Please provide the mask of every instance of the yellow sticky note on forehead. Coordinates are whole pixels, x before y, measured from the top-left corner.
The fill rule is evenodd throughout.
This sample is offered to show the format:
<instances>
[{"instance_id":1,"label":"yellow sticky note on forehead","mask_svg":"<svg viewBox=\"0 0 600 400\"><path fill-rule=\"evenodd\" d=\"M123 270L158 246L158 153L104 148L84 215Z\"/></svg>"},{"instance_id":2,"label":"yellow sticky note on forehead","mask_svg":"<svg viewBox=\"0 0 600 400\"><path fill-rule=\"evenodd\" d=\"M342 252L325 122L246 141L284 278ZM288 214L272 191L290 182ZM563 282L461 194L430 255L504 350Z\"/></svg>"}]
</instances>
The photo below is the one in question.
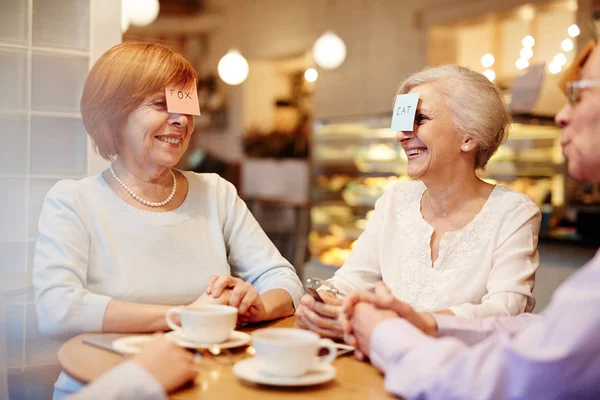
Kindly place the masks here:
<instances>
[{"instance_id":1,"label":"yellow sticky note on forehead","mask_svg":"<svg viewBox=\"0 0 600 400\"><path fill-rule=\"evenodd\" d=\"M563 74L559 83L559 87L564 94L568 96L567 91L567 83L570 82L575 81L580 79L580 72L594 48L595 46L595 40L590 40L583 48L579 53L575 60Z\"/></svg>"},{"instance_id":2,"label":"yellow sticky note on forehead","mask_svg":"<svg viewBox=\"0 0 600 400\"><path fill-rule=\"evenodd\" d=\"M193 86L186 88L167 86L165 89L165 93L168 113L175 113L201 116L196 83L195 80Z\"/></svg>"}]
</instances>

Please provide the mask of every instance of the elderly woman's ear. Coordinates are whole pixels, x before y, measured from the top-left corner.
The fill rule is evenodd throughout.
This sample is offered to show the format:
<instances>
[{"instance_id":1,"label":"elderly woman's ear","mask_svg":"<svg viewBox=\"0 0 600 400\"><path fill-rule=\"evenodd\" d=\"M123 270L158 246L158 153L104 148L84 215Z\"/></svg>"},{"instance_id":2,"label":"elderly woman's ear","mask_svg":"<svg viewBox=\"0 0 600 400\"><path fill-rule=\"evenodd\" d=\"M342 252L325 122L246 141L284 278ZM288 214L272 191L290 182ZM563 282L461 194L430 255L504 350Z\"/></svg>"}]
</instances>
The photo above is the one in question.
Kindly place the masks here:
<instances>
[{"instance_id":1,"label":"elderly woman's ear","mask_svg":"<svg viewBox=\"0 0 600 400\"><path fill-rule=\"evenodd\" d=\"M461 148L464 152L468 152L473 150L477 148L478 142L476 139L465 137L464 139L463 137Z\"/></svg>"}]
</instances>

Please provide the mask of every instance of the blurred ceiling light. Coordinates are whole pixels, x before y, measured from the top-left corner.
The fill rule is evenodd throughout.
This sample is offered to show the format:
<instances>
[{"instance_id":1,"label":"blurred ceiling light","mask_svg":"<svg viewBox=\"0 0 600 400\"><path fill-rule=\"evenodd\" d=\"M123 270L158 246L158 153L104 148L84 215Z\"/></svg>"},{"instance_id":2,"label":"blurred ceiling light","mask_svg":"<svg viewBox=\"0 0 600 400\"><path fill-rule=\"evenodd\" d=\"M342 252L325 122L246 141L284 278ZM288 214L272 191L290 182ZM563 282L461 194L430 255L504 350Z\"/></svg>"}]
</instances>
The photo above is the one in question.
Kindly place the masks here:
<instances>
[{"instance_id":1,"label":"blurred ceiling light","mask_svg":"<svg viewBox=\"0 0 600 400\"><path fill-rule=\"evenodd\" d=\"M489 68L482 73L488 80L492 82L495 80L496 76L495 72Z\"/></svg>"},{"instance_id":2,"label":"blurred ceiling light","mask_svg":"<svg viewBox=\"0 0 600 400\"><path fill-rule=\"evenodd\" d=\"M535 10L533 6L528 4L523 6L522 6L519 11L519 15L523 20L528 22L532 20L535 16Z\"/></svg>"},{"instance_id":3,"label":"blurred ceiling light","mask_svg":"<svg viewBox=\"0 0 600 400\"><path fill-rule=\"evenodd\" d=\"M557 74L561 72L562 68L563 67L559 64L553 61L548 65L548 69L550 73L555 74Z\"/></svg>"},{"instance_id":4,"label":"blurred ceiling light","mask_svg":"<svg viewBox=\"0 0 600 400\"><path fill-rule=\"evenodd\" d=\"M578 8L577 0L569 0L567 4L569 10L572 11L576 11Z\"/></svg>"},{"instance_id":5,"label":"blurred ceiling light","mask_svg":"<svg viewBox=\"0 0 600 400\"><path fill-rule=\"evenodd\" d=\"M489 68L495 63L495 59L493 55L490 53L488 53L481 57L480 61L483 67L488 68Z\"/></svg>"},{"instance_id":6,"label":"blurred ceiling light","mask_svg":"<svg viewBox=\"0 0 600 400\"><path fill-rule=\"evenodd\" d=\"M532 48L535 44L535 40L532 35L527 35L522 39L522 43L523 47L528 48Z\"/></svg>"},{"instance_id":7,"label":"blurred ceiling light","mask_svg":"<svg viewBox=\"0 0 600 400\"><path fill-rule=\"evenodd\" d=\"M151 24L158 16L160 9L159 0L122 0L122 11L126 16L132 25L137 26L145 26Z\"/></svg>"},{"instance_id":8,"label":"blurred ceiling light","mask_svg":"<svg viewBox=\"0 0 600 400\"><path fill-rule=\"evenodd\" d=\"M304 74L304 76L305 80L312 83L316 81L318 77L318 73L316 69L312 68L307 68Z\"/></svg>"},{"instance_id":9,"label":"blurred ceiling light","mask_svg":"<svg viewBox=\"0 0 600 400\"><path fill-rule=\"evenodd\" d=\"M533 52L531 48L525 47L520 50L520 54L521 58L528 60L533 56Z\"/></svg>"},{"instance_id":10,"label":"blurred ceiling light","mask_svg":"<svg viewBox=\"0 0 600 400\"><path fill-rule=\"evenodd\" d=\"M121 19L121 29L122 33L126 32L128 29L130 25L130 22L125 11L122 6Z\"/></svg>"},{"instance_id":11,"label":"blurred ceiling light","mask_svg":"<svg viewBox=\"0 0 600 400\"><path fill-rule=\"evenodd\" d=\"M515 65L517 69L521 70L525 69L529 67L529 63L527 59L521 58L520 58L516 61Z\"/></svg>"},{"instance_id":12,"label":"blurred ceiling light","mask_svg":"<svg viewBox=\"0 0 600 400\"><path fill-rule=\"evenodd\" d=\"M340 66L344 62L346 55L346 47L342 39L331 31L327 31L315 41L312 50L314 60L317 65L325 69L334 69Z\"/></svg>"},{"instance_id":13,"label":"blurred ceiling light","mask_svg":"<svg viewBox=\"0 0 600 400\"><path fill-rule=\"evenodd\" d=\"M218 61L218 73L221 79L226 83L230 85L238 85L245 81L248 75L249 69L248 63L244 57L236 50L232 49Z\"/></svg>"},{"instance_id":14,"label":"blurred ceiling light","mask_svg":"<svg viewBox=\"0 0 600 400\"><path fill-rule=\"evenodd\" d=\"M580 32L578 25L574 24L568 28L568 32L569 36L574 37L572 38L579 36Z\"/></svg>"},{"instance_id":15,"label":"blurred ceiling light","mask_svg":"<svg viewBox=\"0 0 600 400\"><path fill-rule=\"evenodd\" d=\"M559 53L554 57L553 62L556 63L561 66L564 66L567 62L566 56L562 53Z\"/></svg>"},{"instance_id":16,"label":"blurred ceiling light","mask_svg":"<svg viewBox=\"0 0 600 400\"><path fill-rule=\"evenodd\" d=\"M567 38L568 39L564 39L561 43L561 49L566 52L573 50L574 46L572 40Z\"/></svg>"}]
</instances>

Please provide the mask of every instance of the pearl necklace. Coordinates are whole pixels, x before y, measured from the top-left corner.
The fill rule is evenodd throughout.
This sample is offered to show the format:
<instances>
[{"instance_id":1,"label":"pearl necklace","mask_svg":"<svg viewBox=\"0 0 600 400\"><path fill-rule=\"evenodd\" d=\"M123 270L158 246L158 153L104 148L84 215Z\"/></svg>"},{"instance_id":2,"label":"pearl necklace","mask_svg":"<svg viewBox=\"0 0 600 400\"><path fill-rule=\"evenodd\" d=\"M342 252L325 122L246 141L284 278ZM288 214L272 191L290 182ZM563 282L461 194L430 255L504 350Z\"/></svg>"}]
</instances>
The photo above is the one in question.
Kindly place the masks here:
<instances>
[{"instance_id":1,"label":"pearl necklace","mask_svg":"<svg viewBox=\"0 0 600 400\"><path fill-rule=\"evenodd\" d=\"M173 180L173 188L170 194L167 199L161 202L151 202L146 200L142 198L130 189L117 175L113 168L112 163L109 168L113 176L117 181L134 199L143 204L150 207L160 207L165 205L169 203L173 198L176 192L177 186L176 176L172 170L170 170Z\"/></svg>"}]
</instances>

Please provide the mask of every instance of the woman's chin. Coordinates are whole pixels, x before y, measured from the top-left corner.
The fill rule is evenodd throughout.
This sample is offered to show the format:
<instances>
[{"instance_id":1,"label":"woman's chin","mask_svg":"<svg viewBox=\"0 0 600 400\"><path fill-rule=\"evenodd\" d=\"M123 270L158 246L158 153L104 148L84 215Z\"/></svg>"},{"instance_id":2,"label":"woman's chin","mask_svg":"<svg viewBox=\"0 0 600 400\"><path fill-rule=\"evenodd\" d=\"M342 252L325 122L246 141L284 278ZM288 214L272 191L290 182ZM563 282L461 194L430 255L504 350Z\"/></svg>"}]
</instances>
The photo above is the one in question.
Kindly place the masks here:
<instances>
[{"instance_id":1,"label":"woman's chin","mask_svg":"<svg viewBox=\"0 0 600 400\"><path fill-rule=\"evenodd\" d=\"M180 161L182 157L161 157L161 158L154 160L154 163L163 167L168 168L172 168L176 166Z\"/></svg>"},{"instance_id":2,"label":"woman's chin","mask_svg":"<svg viewBox=\"0 0 600 400\"><path fill-rule=\"evenodd\" d=\"M409 167L407 171L408 178L409 177L413 179L417 179L421 178L424 172L421 168L411 168Z\"/></svg>"}]
</instances>

